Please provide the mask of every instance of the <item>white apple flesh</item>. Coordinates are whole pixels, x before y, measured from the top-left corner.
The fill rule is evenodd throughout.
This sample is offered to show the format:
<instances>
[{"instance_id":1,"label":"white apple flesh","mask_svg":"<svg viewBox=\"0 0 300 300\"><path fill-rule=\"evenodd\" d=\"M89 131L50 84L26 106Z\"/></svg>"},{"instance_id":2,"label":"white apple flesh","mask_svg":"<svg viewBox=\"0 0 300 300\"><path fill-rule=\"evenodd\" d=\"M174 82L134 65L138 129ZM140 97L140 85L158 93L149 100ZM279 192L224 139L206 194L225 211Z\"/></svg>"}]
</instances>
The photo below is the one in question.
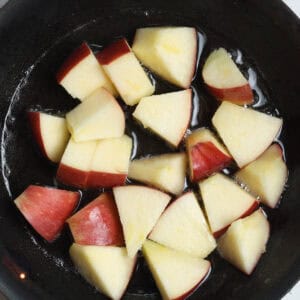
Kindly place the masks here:
<instances>
[{"instance_id":1,"label":"white apple flesh","mask_svg":"<svg viewBox=\"0 0 300 300\"><path fill-rule=\"evenodd\" d=\"M117 138L103 139L98 141L93 157L87 184L89 188L109 187L121 185L124 185L127 177L132 146L132 140L126 135L121 136L123 137Z\"/></svg>"},{"instance_id":2,"label":"white apple flesh","mask_svg":"<svg viewBox=\"0 0 300 300\"><path fill-rule=\"evenodd\" d=\"M175 147L180 143L188 127L191 118L192 100L192 91L189 89L177 92L172 92L143 98L136 108L133 114L134 118L141 122L144 128L148 128L170 144Z\"/></svg>"},{"instance_id":3,"label":"white apple flesh","mask_svg":"<svg viewBox=\"0 0 300 300\"><path fill-rule=\"evenodd\" d=\"M135 159L130 163L128 177L135 180L145 183L160 189L167 192L174 194L179 194L183 191L185 182L186 166L187 165L185 153L172 153L170 154L165 154L139 159Z\"/></svg>"},{"instance_id":4,"label":"white apple flesh","mask_svg":"<svg viewBox=\"0 0 300 300\"><path fill-rule=\"evenodd\" d=\"M252 273L261 256L266 250L266 245L269 238L270 228L269 223L263 211L260 209L247 217L233 222L226 232L218 241L218 250L221 256L243 272L249 275Z\"/></svg>"},{"instance_id":5,"label":"white apple flesh","mask_svg":"<svg viewBox=\"0 0 300 300\"><path fill-rule=\"evenodd\" d=\"M105 295L114 300L120 300L125 292L135 267L136 261L136 257L129 258L126 252L126 248L122 247L108 246L102 246L80 245L74 243L70 249L70 255L74 263L83 277L91 284Z\"/></svg>"},{"instance_id":6,"label":"white apple flesh","mask_svg":"<svg viewBox=\"0 0 300 300\"><path fill-rule=\"evenodd\" d=\"M83 102L66 114L66 118L68 126L74 140L78 142L107 138L120 137L124 134L125 124L125 118L124 113L116 100L107 90L100 88L95 91Z\"/></svg>"},{"instance_id":7,"label":"white apple flesh","mask_svg":"<svg viewBox=\"0 0 300 300\"><path fill-rule=\"evenodd\" d=\"M96 141L80 142L82 143L75 142L71 137L63 155L57 171L56 177L58 181L67 185L83 188L87 188L87 182L93 156L96 149L97 143Z\"/></svg>"},{"instance_id":8,"label":"white apple flesh","mask_svg":"<svg viewBox=\"0 0 300 300\"><path fill-rule=\"evenodd\" d=\"M279 132L282 126L282 119L248 108L242 107L226 101L223 101L213 116L212 122L221 138L234 159L240 168L246 165L254 160L268 148Z\"/></svg>"},{"instance_id":9,"label":"white apple flesh","mask_svg":"<svg viewBox=\"0 0 300 300\"><path fill-rule=\"evenodd\" d=\"M63 86L68 93L74 98L78 98L82 101L93 92L97 89L101 87L105 88L114 95L117 96L117 92L112 83L105 73L103 69L87 44L83 43L81 46L74 50L74 51L65 61L62 65L57 73L56 78L58 83Z\"/></svg>"},{"instance_id":10,"label":"white apple flesh","mask_svg":"<svg viewBox=\"0 0 300 300\"><path fill-rule=\"evenodd\" d=\"M200 190L210 227L215 237L218 237L225 232L229 225L234 221L242 217L249 215L258 206L258 202L256 198L248 193L235 182L231 179L222 174L218 173L204 180L199 183Z\"/></svg>"},{"instance_id":11,"label":"white apple flesh","mask_svg":"<svg viewBox=\"0 0 300 300\"><path fill-rule=\"evenodd\" d=\"M100 63L111 80L114 84L122 98L127 105L136 105L142 97L152 95L154 91L154 87L151 82L146 73L131 50L126 40L124 39L120 39L109 45L97 54L97 58Z\"/></svg>"},{"instance_id":12,"label":"white apple flesh","mask_svg":"<svg viewBox=\"0 0 300 300\"><path fill-rule=\"evenodd\" d=\"M149 236L149 239L178 251L184 252L190 255L204 258L210 254L216 247L216 243L214 238L211 233L201 208L195 195L193 192L188 192L183 195L174 201L168 207L161 216Z\"/></svg>"},{"instance_id":13,"label":"white apple flesh","mask_svg":"<svg viewBox=\"0 0 300 300\"><path fill-rule=\"evenodd\" d=\"M147 263L154 278L157 286L164 300L178 300L176 299L184 300L197 289L199 285L203 282L210 271L211 266L209 261L203 259L198 257L194 257L182 252L177 251L166 247L149 240L146 240L143 246L143 253Z\"/></svg>"},{"instance_id":14,"label":"white apple flesh","mask_svg":"<svg viewBox=\"0 0 300 300\"><path fill-rule=\"evenodd\" d=\"M252 90L247 80L232 59L229 53L223 48L219 48L211 53L207 59L203 67L202 74L205 83L209 91L218 99L222 101L229 101L240 105L253 103L254 99Z\"/></svg>"},{"instance_id":15,"label":"white apple flesh","mask_svg":"<svg viewBox=\"0 0 300 300\"><path fill-rule=\"evenodd\" d=\"M29 111L28 116L31 127L37 143L39 146L41 151L46 158L55 163L59 162L62 156L69 139L70 135L68 131L66 122L65 118L56 116L41 112L35 111Z\"/></svg>"},{"instance_id":16,"label":"white apple flesh","mask_svg":"<svg viewBox=\"0 0 300 300\"><path fill-rule=\"evenodd\" d=\"M252 193L258 196L260 201L269 207L274 208L278 202L282 193L287 179L288 173L287 167L283 159L283 155L281 147L277 144L273 144L256 160L246 166L235 174L236 179L240 182L246 185Z\"/></svg>"},{"instance_id":17,"label":"white apple flesh","mask_svg":"<svg viewBox=\"0 0 300 300\"><path fill-rule=\"evenodd\" d=\"M148 235L153 228L162 213L169 202L171 198L169 195L154 189L142 186L137 186L132 185L128 186L118 187L113 188L113 191L123 229L127 251L130 257L134 257L142 245Z\"/></svg>"},{"instance_id":18,"label":"white apple flesh","mask_svg":"<svg viewBox=\"0 0 300 300\"><path fill-rule=\"evenodd\" d=\"M197 56L197 33L194 27L150 27L137 29L132 47L133 51L142 62L146 66L163 78L168 81L183 88L189 88L195 72Z\"/></svg>"}]
</instances>

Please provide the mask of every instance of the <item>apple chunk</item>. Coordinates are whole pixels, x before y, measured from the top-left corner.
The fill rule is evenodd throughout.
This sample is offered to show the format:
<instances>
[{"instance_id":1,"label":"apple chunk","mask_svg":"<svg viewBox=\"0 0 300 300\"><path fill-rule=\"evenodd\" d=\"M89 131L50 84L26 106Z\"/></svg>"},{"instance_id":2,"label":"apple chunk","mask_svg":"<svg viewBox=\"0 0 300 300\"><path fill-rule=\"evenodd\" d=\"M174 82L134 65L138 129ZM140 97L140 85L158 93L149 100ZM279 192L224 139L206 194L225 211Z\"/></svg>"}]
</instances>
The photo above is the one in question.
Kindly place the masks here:
<instances>
[{"instance_id":1,"label":"apple chunk","mask_svg":"<svg viewBox=\"0 0 300 300\"><path fill-rule=\"evenodd\" d=\"M79 143L74 141L71 137L62 157L61 161L58 168L56 176L57 180L65 184L81 188L86 188L90 169L93 156L96 149L97 143L96 141L81 142Z\"/></svg>"},{"instance_id":2,"label":"apple chunk","mask_svg":"<svg viewBox=\"0 0 300 300\"><path fill-rule=\"evenodd\" d=\"M210 227L215 237L219 237L233 221L250 214L258 205L258 200L248 193L232 180L224 175L218 173L210 177L199 183L201 194L204 204Z\"/></svg>"},{"instance_id":3,"label":"apple chunk","mask_svg":"<svg viewBox=\"0 0 300 300\"><path fill-rule=\"evenodd\" d=\"M190 177L191 181L195 182L208 176L215 172L217 172L231 163L232 159L226 150L220 143L209 129L202 128L192 132L186 139L186 145L189 161Z\"/></svg>"},{"instance_id":4,"label":"apple chunk","mask_svg":"<svg viewBox=\"0 0 300 300\"><path fill-rule=\"evenodd\" d=\"M240 105L253 103L254 99L252 90L248 82L232 59L229 53L223 48L219 48L211 53L207 59L203 67L202 74L205 83L209 91L218 99L224 101L224 100L232 102Z\"/></svg>"},{"instance_id":5,"label":"apple chunk","mask_svg":"<svg viewBox=\"0 0 300 300\"><path fill-rule=\"evenodd\" d=\"M265 251L267 242L269 238L270 227L266 217L263 211L260 209L247 217L233 222L227 231L218 241L218 250L222 257L223 257L236 267L248 275L252 273L260 257Z\"/></svg>"},{"instance_id":6,"label":"apple chunk","mask_svg":"<svg viewBox=\"0 0 300 300\"><path fill-rule=\"evenodd\" d=\"M182 91L169 93L142 98L135 110L133 114L134 118L141 122L144 127L150 129L173 146L177 147L183 137L190 122L192 105L192 91L188 89Z\"/></svg>"},{"instance_id":7,"label":"apple chunk","mask_svg":"<svg viewBox=\"0 0 300 300\"><path fill-rule=\"evenodd\" d=\"M154 91L154 87L145 72L127 43L126 39L123 38L116 41L105 48L97 54L97 58L103 67L105 71L114 84L124 101L128 105L136 105L142 97L151 95Z\"/></svg>"},{"instance_id":8,"label":"apple chunk","mask_svg":"<svg viewBox=\"0 0 300 300\"><path fill-rule=\"evenodd\" d=\"M67 124L72 136L76 142L107 138L120 137L124 134L125 124L125 116L120 106L114 97L104 89L100 88L95 91L83 102L68 113L66 115Z\"/></svg>"},{"instance_id":9,"label":"apple chunk","mask_svg":"<svg viewBox=\"0 0 300 300\"><path fill-rule=\"evenodd\" d=\"M37 143L39 146L41 151L46 158L55 163L59 162L62 156L69 139L69 134L66 123L65 118L60 117L37 111L29 111L28 116L31 127Z\"/></svg>"},{"instance_id":10,"label":"apple chunk","mask_svg":"<svg viewBox=\"0 0 300 300\"><path fill-rule=\"evenodd\" d=\"M66 220L76 208L78 204L80 196L79 192L73 192L49 187L45 187L33 185L29 185L23 193L14 200L15 204L26 219L31 225L43 238L49 242L53 241L58 236L62 229Z\"/></svg>"},{"instance_id":11,"label":"apple chunk","mask_svg":"<svg viewBox=\"0 0 300 300\"><path fill-rule=\"evenodd\" d=\"M110 245L123 246L124 242L122 230L117 208L111 193L103 193L67 220L74 239L77 244L86 245L100 245L98 246Z\"/></svg>"},{"instance_id":12,"label":"apple chunk","mask_svg":"<svg viewBox=\"0 0 300 300\"><path fill-rule=\"evenodd\" d=\"M148 238L156 242L176 250L181 251L194 256L204 258L214 250L216 246L215 238L211 234L203 213L193 192L188 192L177 199L164 211Z\"/></svg>"},{"instance_id":13,"label":"apple chunk","mask_svg":"<svg viewBox=\"0 0 300 300\"><path fill-rule=\"evenodd\" d=\"M150 157L146 158L133 160L130 164L128 176L132 179L151 185L160 189L164 191L169 192L173 194L179 194L183 191L185 182L186 166L186 157L184 153L173 153L171 154L164 154Z\"/></svg>"},{"instance_id":14,"label":"apple chunk","mask_svg":"<svg viewBox=\"0 0 300 300\"><path fill-rule=\"evenodd\" d=\"M70 255L74 263L84 278L91 284L111 299L117 300L121 299L127 287L133 272L136 262L136 257L131 258L127 256L126 248L122 247L108 246L102 246L80 245L74 243L70 249Z\"/></svg>"},{"instance_id":15,"label":"apple chunk","mask_svg":"<svg viewBox=\"0 0 300 300\"><path fill-rule=\"evenodd\" d=\"M149 68L163 78L168 81L183 88L189 88L192 81L196 66L197 54L197 33L194 27L177 27L159 27L139 28L136 32L132 48L137 57Z\"/></svg>"},{"instance_id":16,"label":"apple chunk","mask_svg":"<svg viewBox=\"0 0 300 300\"><path fill-rule=\"evenodd\" d=\"M140 249L148 234L153 228L161 214L169 202L171 198L169 195L154 189L142 186L136 186L133 185L129 186L117 187L113 188L113 192L123 228L126 246L129 257L134 257L139 249Z\"/></svg>"},{"instance_id":17,"label":"apple chunk","mask_svg":"<svg viewBox=\"0 0 300 300\"><path fill-rule=\"evenodd\" d=\"M212 122L227 148L240 168L254 160L266 150L272 142L279 132L282 126L282 119L256 111L255 110L243 107L224 101L218 108L213 117Z\"/></svg>"},{"instance_id":18,"label":"apple chunk","mask_svg":"<svg viewBox=\"0 0 300 300\"><path fill-rule=\"evenodd\" d=\"M132 140L126 135L119 138L103 139L98 141L93 157L87 184L89 188L109 187L121 185L124 185L127 177L130 158L132 147Z\"/></svg>"},{"instance_id":19,"label":"apple chunk","mask_svg":"<svg viewBox=\"0 0 300 300\"><path fill-rule=\"evenodd\" d=\"M143 253L152 274L164 300L186 299L191 294L192 294L203 281L209 273L211 267L210 262L201 258L190 256L182 252L177 251L148 240L143 244Z\"/></svg>"},{"instance_id":20,"label":"apple chunk","mask_svg":"<svg viewBox=\"0 0 300 300\"><path fill-rule=\"evenodd\" d=\"M283 159L283 155L281 147L277 144L273 144L256 160L249 164L245 167L237 172L235 176L237 180L245 184L250 190L253 194L258 195L261 202L270 207L274 208L278 202L281 194L284 188L288 175L288 171L285 163Z\"/></svg>"},{"instance_id":21,"label":"apple chunk","mask_svg":"<svg viewBox=\"0 0 300 300\"><path fill-rule=\"evenodd\" d=\"M77 98L83 100L98 88L103 87L105 88L113 94L118 95L113 85L105 73L103 69L99 63L89 47L86 43L82 43L65 61L62 65L57 73L56 78L58 83L62 85L65 89L73 98Z\"/></svg>"}]
</instances>

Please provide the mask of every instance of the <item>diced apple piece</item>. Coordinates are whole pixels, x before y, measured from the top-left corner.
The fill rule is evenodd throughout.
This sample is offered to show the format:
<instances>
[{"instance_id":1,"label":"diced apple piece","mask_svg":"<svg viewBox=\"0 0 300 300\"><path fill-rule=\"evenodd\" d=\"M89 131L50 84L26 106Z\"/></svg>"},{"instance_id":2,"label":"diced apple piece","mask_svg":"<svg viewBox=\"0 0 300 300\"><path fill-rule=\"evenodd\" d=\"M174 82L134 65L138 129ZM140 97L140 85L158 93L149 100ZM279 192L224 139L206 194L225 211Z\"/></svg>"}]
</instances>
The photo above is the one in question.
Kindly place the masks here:
<instances>
[{"instance_id":1,"label":"diced apple piece","mask_svg":"<svg viewBox=\"0 0 300 300\"><path fill-rule=\"evenodd\" d=\"M63 86L66 90L73 98L77 98L83 100L98 88L103 87L110 91L114 95L118 95L113 85L105 73L103 69L99 63L89 47L86 43L82 43L82 45L75 50L66 60L62 65L59 70L56 76L57 82Z\"/></svg>"},{"instance_id":2,"label":"diced apple piece","mask_svg":"<svg viewBox=\"0 0 300 300\"><path fill-rule=\"evenodd\" d=\"M212 122L229 151L240 168L254 160L266 150L272 142L279 132L282 126L282 119L247 108L236 105L226 101L224 101L217 110L213 117Z\"/></svg>"},{"instance_id":3,"label":"diced apple piece","mask_svg":"<svg viewBox=\"0 0 300 300\"><path fill-rule=\"evenodd\" d=\"M87 188L87 182L92 161L94 153L96 149L97 143L96 141L80 142L76 142L71 138L67 146L60 163L58 169L56 176L57 180L67 185L83 188Z\"/></svg>"},{"instance_id":4,"label":"diced apple piece","mask_svg":"<svg viewBox=\"0 0 300 300\"><path fill-rule=\"evenodd\" d=\"M102 246L109 245L124 246L124 241L123 234L117 208L111 193L103 193L67 220L74 239L76 244L87 245L97 245Z\"/></svg>"},{"instance_id":5,"label":"diced apple piece","mask_svg":"<svg viewBox=\"0 0 300 300\"><path fill-rule=\"evenodd\" d=\"M169 195L154 189L142 186L138 186L130 185L132 186L114 187L113 191L123 229L127 251L130 257L134 257L139 249L140 249L147 236L153 228L162 213L169 202L171 198Z\"/></svg>"},{"instance_id":6,"label":"diced apple piece","mask_svg":"<svg viewBox=\"0 0 300 300\"><path fill-rule=\"evenodd\" d=\"M150 69L168 81L183 88L187 88L190 87L194 74L196 66L197 54L197 33L195 28L187 27L151 27L147 28L139 28L136 32L132 48L137 57Z\"/></svg>"},{"instance_id":7,"label":"diced apple piece","mask_svg":"<svg viewBox=\"0 0 300 300\"><path fill-rule=\"evenodd\" d=\"M183 137L190 122L192 105L192 91L188 89L182 91L169 93L142 98L135 110L133 115L137 120L141 122L144 127L150 129L173 146L177 147Z\"/></svg>"},{"instance_id":8,"label":"diced apple piece","mask_svg":"<svg viewBox=\"0 0 300 300\"><path fill-rule=\"evenodd\" d=\"M205 83L211 94L215 96L219 100L224 101L224 100L232 102L240 105L253 103L254 99L252 90L248 82L232 59L229 53L223 48L219 48L211 53L207 59L203 67L202 74Z\"/></svg>"},{"instance_id":9,"label":"diced apple piece","mask_svg":"<svg viewBox=\"0 0 300 300\"><path fill-rule=\"evenodd\" d=\"M97 54L97 58L100 63L111 80L114 84L122 98L127 105L136 105L142 97L152 95L154 91L154 87L147 75L131 50L125 38L116 41Z\"/></svg>"},{"instance_id":10,"label":"diced apple piece","mask_svg":"<svg viewBox=\"0 0 300 300\"><path fill-rule=\"evenodd\" d=\"M58 236L62 229L66 220L76 208L78 204L80 196L78 192L67 191L50 187L45 187L33 185L29 185L23 193L14 200L15 204L26 219L30 224L43 238L49 242L51 242Z\"/></svg>"},{"instance_id":11,"label":"diced apple piece","mask_svg":"<svg viewBox=\"0 0 300 300\"><path fill-rule=\"evenodd\" d=\"M124 185L127 177L130 158L132 147L132 140L126 135L119 138L115 138L99 140L91 163L91 167L89 175L87 184L89 188L109 187L121 185Z\"/></svg>"},{"instance_id":12,"label":"diced apple piece","mask_svg":"<svg viewBox=\"0 0 300 300\"><path fill-rule=\"evenodd\" d=\"M28 114L29 121L36 141L39 146L41 151L46 158L55 163L59 162L62 156L69 139L69 134L66 123L65 118L55 116L37 111L29 111Z\"/></svg>"},{"instance_id":13,"label":"diced apple piece","mask_svg":"<svg viewBox=\"0 0 300 300\"><path fill-rule=\"evenodd\" d=\"M148 240L143 244L143 253L158 288L164 300L186 299L189 295L193 293L203 281L209 273L211 267L210 262L201 258L188 255L185 253L177 251Z\"/></svg>"},{"instance_id":14,"label":"diced apple piece","mask_svg":"<svg viewBox=\"0 0 300 300\"><path fill-rule=\"evenodd\" d=\"M218 241L218 250L222 257L223 257L236 267L248 275L252 273L260 257L266 250L266 245L269 238L270 227L266 217L263 211L260 209L247 217L233 222L226 232Z\"/></svg>"},{"instance_id":15,"label":"diced apple piece","mask_svg":"<svg viewBox=\"0 0 300 300\"><path fill-rule=\"evenodd\" d=\"M226 150L220 143L209 129L203 128L194 131L187 137L186 141L186 145L189 161L190 179L194 182L198 181L220 170L228 165L233 160Z\"/></svg>"},{"instance_id":16,"label":"diced apple piece","mask_svg":"<svg viewBox=\"0 0 300 300\"><path fill-rule=\"evenodd\" d=\"M72 136L76 142L107 138L120 137L124 134L125 124L125 116L120 106L114 97L104 89L100 88L95 91L83 102L68 113L66 115L67 124Z\"/></svg>"},{"instance_id":17,"label":"diced apple piece","mask_svg":"<svg viewBox=\"0 0 300 300\"><path fill-rule=\"evenodd\" d=\"M125 247L103 246L79 245L74 243L70 249L71 258L81 274L87 281L111 299L118 300L122 297L125 292L135 267L136 261L136 257L131 258L127 256L126 249Z\"/></svg>"},{"instance_id":18,"label":"diced apple piece","mask_svg":"<svg viewBox=\"0 0 300 300\"><path fill-rule=\"evenodd\" d=\"M288 171L285 163L283 159L283 155L281 147L277 144L273 144L256 160L249 164L245 167L237 172L235 176L237 180L245 184L250 190L253 194L258 195L261 202L270 207L274 208L278 202L281 194L284 188L288 175Z\"/></svg>"},{"instance_id":19,"label":"diced apple piece","mask_svg":"<svg viewBox=\"0 0 300 300\"><path fill-rule=\"evenodd\" d=\"M183 153L174 153L170 154L164 154L141 159L134 160L130 163L128 176L133 179L153 186L167 192L174 194L179 194L183 191L185 182L186 166L186 155Z\"/></svg>"},{"instance_id":20,"label":"diced apple piece","mask_svg":"<svg viewBox=\"0 0 300 300\"><path fill-rule=\"evenodd\" d=\"M148 238L163 245L179 251L185 252L188 254L204 258L210 254L215 249L216 245L215 239L210 232L203 213L193 192L188 192L177 199L164 211Z\"/></svg>"},{"instance_id":21,"label":"diced apple piece","mask_svg":"<svg viewBox=\"0 0 300 300\"><path fill-rule=\"evenodd\" d=\"M229 225L234 221L250 214L255 210L258 205L258 200L248 193L232 180L224 175L218 173L199 183L200 189L210 227L215 237L218 237L225 232Z\"/></svg>"}]
</instances>

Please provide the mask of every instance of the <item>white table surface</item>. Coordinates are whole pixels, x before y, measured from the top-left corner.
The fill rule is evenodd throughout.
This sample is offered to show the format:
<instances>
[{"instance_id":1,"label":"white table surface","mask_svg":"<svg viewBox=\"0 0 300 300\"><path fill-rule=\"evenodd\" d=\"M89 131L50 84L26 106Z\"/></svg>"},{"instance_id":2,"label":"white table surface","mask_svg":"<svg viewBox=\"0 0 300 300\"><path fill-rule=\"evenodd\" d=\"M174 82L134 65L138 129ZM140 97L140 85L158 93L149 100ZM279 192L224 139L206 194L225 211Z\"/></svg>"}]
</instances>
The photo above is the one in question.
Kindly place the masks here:
<instances>
[{"instance_id":1,"label":"white table surface","mask_svg":"<svg viewBox=\"0 0 300 300\"><path fill-rule=\"evenodd\" d=\"M299 300L300 298L300 282L294 286L294 287L286 296L281 299L283 300ZM283 0L296 14L299 18L300 16L300 0ZM6 0L0 0L0 7L6 3L8 1ZM5 300L3 296L1 296L1 291L0 293L0 300Z\"/></svg>"}]
</instances>

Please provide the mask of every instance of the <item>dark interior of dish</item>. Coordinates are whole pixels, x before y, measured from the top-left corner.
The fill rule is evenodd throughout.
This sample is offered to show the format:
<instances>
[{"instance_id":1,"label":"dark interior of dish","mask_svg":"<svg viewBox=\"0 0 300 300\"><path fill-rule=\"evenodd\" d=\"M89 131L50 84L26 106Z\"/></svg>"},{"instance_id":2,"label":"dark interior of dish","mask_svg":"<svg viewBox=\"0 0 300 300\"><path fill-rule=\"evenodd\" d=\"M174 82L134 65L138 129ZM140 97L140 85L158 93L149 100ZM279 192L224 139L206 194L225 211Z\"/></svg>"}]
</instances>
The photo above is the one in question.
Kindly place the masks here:
<instances>
[{"instance_id":1,"label":"dark interior of dish","mask_svg":"<svg viewBox=\"0 0 300 300\"><path fill-rule=\"evenodd\" d=\"M56 166L50 165L39 153L28 126L25 112L30 108L38 108L62 114L75 106L78 102L70 97L55 81L55 72L68 54L83 41L87 41L95 52L117 37L126 36L131 42L136 28L159 25L183 25L196 27L199 32L199 50L203 47L196 75L192 84L194 95L194 110L199 103L198 117L194 118L191 127L211 126L210 119L219 103L205 91L201 77L201 69L205 59L212 49L223 47L229 50L235 59L242 52L243 62L240 67L245 75L249 77L249 67L257 76L257 83L254 87L257 109L281 116L285 123L279 140L284 144L289 173L289 179L279 209L265 209L271 224L271 234L266 253L251 276L246 276L231 266L215 252L208 257L212 264L212 271L207 281L189 299L279 299L300 277L300 253L299 228L300 222L299 181L300 177L299 138L300 106L298 96L300 92L298 80L300 68L299 20L279 1L230 1L224 0L208 1L163 1L74 1L10 1L0 12L0 66L1 161L2 165L0 211L0 289L11 299L106 299L87 283L74 269L68 253L72 240L67 227L54 243L49 244L36 234L17 210L12 201L17 196L30 184L35 183L52 186L57 184L54 178ZM146 264L140 256L137 269L130 283L124 299L161 299ZM127 132L131 136L135 135L138 142L137 158L144 155L174 151L158 138L142 129L130 117L131 108L123 106L128 115ZM153 75L157 93L179 90ZM99 194L99 190L83 192L80 208ZM26 275L25 281L18 278L23 271Z\"/></svg>"}]
</instances>

